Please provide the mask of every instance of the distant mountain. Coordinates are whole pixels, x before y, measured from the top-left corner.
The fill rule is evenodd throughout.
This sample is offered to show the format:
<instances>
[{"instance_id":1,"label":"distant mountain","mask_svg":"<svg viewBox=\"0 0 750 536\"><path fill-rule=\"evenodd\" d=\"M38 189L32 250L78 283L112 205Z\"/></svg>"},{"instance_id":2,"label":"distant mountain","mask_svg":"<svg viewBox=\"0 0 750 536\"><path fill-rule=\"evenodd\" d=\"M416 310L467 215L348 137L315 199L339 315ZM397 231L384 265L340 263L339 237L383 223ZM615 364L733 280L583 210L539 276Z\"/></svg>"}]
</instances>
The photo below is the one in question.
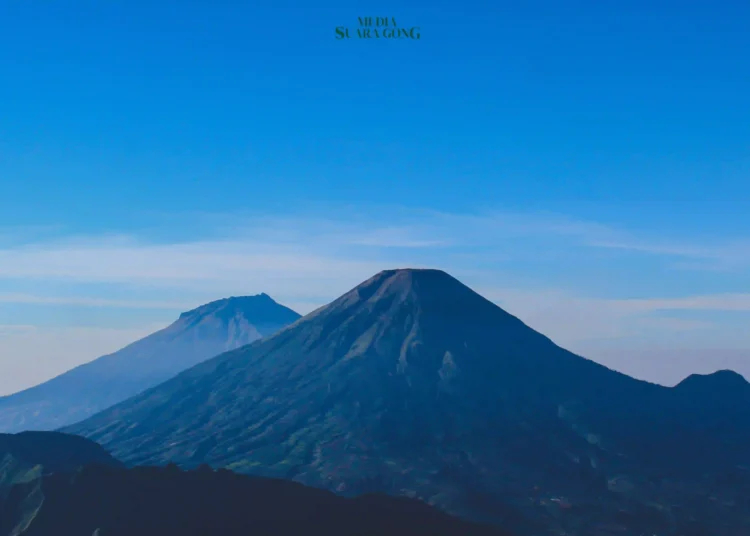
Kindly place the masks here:
<instances>
[{"instance_id":1,"label":"distant mountain","mask_svg":"<svg viewBox=\"0 0 750 536\"><path fill-rule=\"evenodd\" d=\"M206 467L185 473L175 467L122 469L96 465L85 467L74 474L56 474L44 477L41 485L44 501L31 518L21 536L173 536L303 536L307 535L324 536L508 536L505 532L452 518L416 500L373 495L349 499L292 482L249 477L222 470L215 472ZM6 512L14 522L23 510L12 498ZM28 486L18 485L13 498L26 496ZM18 536L10 530L0 528L0 536Z\"/></svg>"},{"instance_id":2,"label":"distant mountain","mask_svg":"<svg viewBox=\"0 0 750 536\"><path fill-rule=\"evenodd\" d=\"M721 370L711 374L693 374L675 386L675 390L693 396L714 398L727 400L730 397L744 397L744 401L749 402L750 391L748 382L742 375L730 370Z\"/></svg>"},{"instance_id":3,"label":"distant mountain","mask_svg":"<svg viewBox=\"0 0 750 536\"><path fill-rule=\"evenodd\" d=\"M15 432L25 430L51 430L76 422L158 384L186 369L220 353L240 347L275 332L301 317L294 311L277 303L265 293L256 296L228 298L210 303L180 315L179 319L169 326L116 352L75 368L44 383L16 394L0 398L0 432Z\"/></svg>"},{"instance_id":4,"label":"distant mountain","mask_svg":"<svg viewBox=\"0 0 750 536\"><path fill-rule=\"evenodd\" d=\"M568 534L583 535L735 536L750 529L750 404L736 404L750 393L750 385L727 375L670 388L639 381L566 351L447 274L436 270L395 270L383 272L273 336L199 364L155 388L67 429L98 441L127 464L165 464L172 461L189 468L204 462L246 473L288 478L348 495L374 491L419 497L452 513L509 527L519 534L550 535ZM712 389L713 382L732 389Z\"/></svg>"}]
</instances>

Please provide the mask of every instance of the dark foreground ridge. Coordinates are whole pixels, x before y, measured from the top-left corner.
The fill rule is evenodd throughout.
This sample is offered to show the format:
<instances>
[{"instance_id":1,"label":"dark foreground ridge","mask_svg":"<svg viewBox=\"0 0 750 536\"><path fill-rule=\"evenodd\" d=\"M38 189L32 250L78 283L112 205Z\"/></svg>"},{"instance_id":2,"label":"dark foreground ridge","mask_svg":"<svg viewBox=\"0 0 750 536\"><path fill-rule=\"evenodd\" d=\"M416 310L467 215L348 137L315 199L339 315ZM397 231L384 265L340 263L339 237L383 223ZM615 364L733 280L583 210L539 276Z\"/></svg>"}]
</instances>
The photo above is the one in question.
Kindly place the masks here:
<instances>
[{"instance_id":1,"label":"dark foreground ridge","mask_svg":"<svg viewBox=\"0 0 750 536\"><path fill-rule=\"evenodd\" d=\"M29 467L40 466L45 473L62 472L72 471L83 465L93 463L118 467L122 467L121 463L108 454L101 446L94 442L78 436L57 432L25 432L17 434L0 434L0 458L11 457Z\"/></svg>"},{"instance_id":2,"label":"dark foreground ridge","mask_svg":"<svg viewBox=\"0 0 750 536\"><path fill-rule=\"evenodd\" d=\"M207 467L184 473L175 467L155 468L144 467L127 470L101 466L88 466L73 474L61 474L45 477L42 488L45 496L44 504L23 536L95 535L100 536L294 536L309 535L332 536L431 536L507 536L507 533L456 519L416 500L373 495L350 499L292 482L243 476L225 470L213 471ZM23 496L23 486L18 486L16 496Z\"/></svg>"},{"instance_id":3,"label":"dark foreground ridge","mask_svg":"<svg viewBox=\"0 0 750 536\"><path fill-rule=\"evenodd\" d=\"M13 435L0 433L0 536L21 536L41 511L46 499L43 489L44 480L51 474L72 474L85 464L97 464L101 467L123 468L122 464L110 456L100 445L80 437L54 432L27 432ZM65 534L60 532L53 534Z\"/></svg>"},{"instance_id":4,"label":"dark foreground ridge","mask_svg":"<svg viewBox=\"0 0 750 536\"><path fill-rule=\"evenodd\" d=\"M455 519L419 501L372 495L349 499L292 482L243 476L224 470L214 471L206 465L192 472L183 472L176 467L126 469L95 443L83 438L55 432L30 432L13 435L0 434L0 536L215 536L296 536L300 535L343 536L357 535L390 536L419 534L453 536L508 536L502 532Z\"/></svg>"},{"instance_id":5,"label":"dark foreground ridge","mask_svg":"<svg viewBox=\"0 0 750 536\"><path fill-rule=\"evenodd\" d=\"M256 296L236 297L215 301L181 314L178 320L166 328L150 335L116 352L75 368L44 383L10 396L0 397L0 432L17 432L27 430L51 430L79 421L160 383L182 371L223 352L235 349L275 332L301 317L297 313L277 303L265 293Z\"/></svg>"},{"instance_id":6,"label":"dark foreground ridge","mask_svg":"<svg viewBox=\"0 0 750 536\"><path fill-rule=\"evenodd\" d=\"M65 430L94 439L128 465L164 465L173 461L186 469L205 463L242 473L289 479L349 496L370 492L416 496L453 514L509 528L515 533L537 536L621 534L625 536L735 536L750 532L750 385L726 373L673 389L640 381L568 352L443 271L402 269L382 272L273 336L209 360L144 393Z\"/></svg>"}]
</instances>

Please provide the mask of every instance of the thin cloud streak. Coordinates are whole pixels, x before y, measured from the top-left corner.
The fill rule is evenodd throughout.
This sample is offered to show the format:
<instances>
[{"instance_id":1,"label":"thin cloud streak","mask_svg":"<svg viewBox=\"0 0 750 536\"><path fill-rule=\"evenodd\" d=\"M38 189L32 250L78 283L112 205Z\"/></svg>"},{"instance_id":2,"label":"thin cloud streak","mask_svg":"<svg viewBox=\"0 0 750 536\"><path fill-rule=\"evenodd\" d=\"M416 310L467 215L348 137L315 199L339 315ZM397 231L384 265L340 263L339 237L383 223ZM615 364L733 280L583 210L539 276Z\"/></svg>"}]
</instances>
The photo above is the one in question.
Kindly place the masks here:
<instances>
[{"instance_id":1,"label":"thin cloud streak","mask_svg":"<svg viewBox=\"0 0 750 536\"><path fill-rule=\"evenodd\" d=\"M655 298L651 299L625 300L586 297L555 290L541 291L489 288L477 288L478 292L515 315L535 329L549 336L563 346L572 347L583 341L639 341L647 334L654 334L663 341L669 339L675 334L680 334L683 343L696 345L717 344L721 341L750 349L750 334L746 335L728 325L718 325L703 318L680 318L669 315L686 311L702 313L711 312L725 312L750 313L750 294L728 294L670 299Z\"/></svg>"},{"instance_id":2,"label":"thin cloud streak","mask_svg":"<svg viewBox=\"0 0 750 536\"><path fill-rule=\"evenodd\" d=\"M211 226L193 222L195 234L185 241L187 228L178 225L183 240L148 241L149 233L131 235L69 236L55 239L26 236L0 244L0 284L4 285L0 300L7 317L27 326L0 328L0 356L0 374L9 373L10 360L29 374L27 367L36 367L26 356L39 356L41 367L59 371L58 361L68 365L94 358L85 342L89 335L99 341L102 349L116 349L132 331L81 327L77 332L33 327L38 309L23 307L25 318L17 317L22 305L146 310L183 311L225 296L265 293L303 314L325 304L381 270L398 267L433 267L437 266L468 282L482 294L566 348L582 352L595 343L603 345L600 355L607 356L607 348L631 348L643 343L677 346L688 343L709 350L722 344L739 350L750 349L750 337L735 323L712 323L710 315L717 312L750 313L750 294L735 292L667 297L649 295L635 300L585 296L586 281L578 280L578 290L572 290L565 277L553 278L563 263L570 274L584 264L593 271L611 268L612 255L601 255L601 251L621 251L623 255L655 257L668 272L689 261L709 270L729 269L741 274L749 266L740 242L706 245L669 244L639 237L593 222L576 221L559 215L492 213L472 215L414 211L410 213L346 214L346 218L221 217ZM524 262L543 269L524 281ZM78 310L77 322L99 313ZM557 286L560 290L540 290L538 281ZM677 318L683 312L697 318ZM675 363L675 371L688 372Z\"/></svg>"},{"instance_id":3,"label":"thin cloud streak","mask_svg":"<svg viewBox=\"0 0 750 536\"><path fill-rule=\"evenodd\" d=\"M72 279L90 282L126 282L157 281L164 283L194 280L242 280L250 274L262 274L278 277L301 277L332 276L365 270L369 272L373 267L372 263L307 253L303 248L284 248L262 243L246 243L234 241L219 241L178 244L111 244L106 242L88 245L46 244L0 251L0 277L9 278Z\"/></svg>"},{"instance_id":4,"label":"thin cloud streak","mask_svg":"<svg viewBox=\"0 0 750 536\"><path fill-rule=\"evenodd\" d=\"M314 277L371 272L387 264L413 265L420 251L440 248L450 263L451 248L482 248L489 259L507 246L507 240L521 238L540 240L538 250L566 245L600 249L613 249L682 260L688 258L714 263L708 269L718 266L740 268L750 265L750 251L736 244L709 248L701 246L662 245L628 239L626 234L596 223L574 221L561 216L542 214L492 214L481 216L431 213L421 221L381 227L364 216L351 222L317 219L256 218L225 225L226 234L218 238L170 243L149 243L135 236L114 235L69 237L63 240L33 242L0 249L0 278L53 278L87 281L138 282L147 281L171 284L188 281L216 280L233 281L255 274L274 274L280 277ZM392 258L385 250L394 249L401 259Z\"/></svg>"},{"instance_id":5,"label":"thin cloud streak","mask_svg":"<svg viewBox=\"0 0 750 536\"><path fill-rule=\"evenodd\" d=\"M69 305L89 307L139 309L172 310L176 309L183 310L195 307L195 304L190 304L186 302L168 302L133 300L121 300L67 296L62 297L58 296L43 296L28 294L0 294L0 303L5 304L20 304L53 305L67 306Z\"/></svg>"},{"instance_id":6,"label":"thin cloud streak","mask_svg":"<svg viewBox=\"0 0 750 536\"><path fill-rule=\"evenodd\" d=\"M731 242L716 246L682 244L649 243L633 241L602 241L597 240L589 242L590 247L619 250L684 259L692 259L693 263L681 262L675 266L684 269L717 271L742 269L750 267L750 242Z\"/></svg>"}]
</instances>

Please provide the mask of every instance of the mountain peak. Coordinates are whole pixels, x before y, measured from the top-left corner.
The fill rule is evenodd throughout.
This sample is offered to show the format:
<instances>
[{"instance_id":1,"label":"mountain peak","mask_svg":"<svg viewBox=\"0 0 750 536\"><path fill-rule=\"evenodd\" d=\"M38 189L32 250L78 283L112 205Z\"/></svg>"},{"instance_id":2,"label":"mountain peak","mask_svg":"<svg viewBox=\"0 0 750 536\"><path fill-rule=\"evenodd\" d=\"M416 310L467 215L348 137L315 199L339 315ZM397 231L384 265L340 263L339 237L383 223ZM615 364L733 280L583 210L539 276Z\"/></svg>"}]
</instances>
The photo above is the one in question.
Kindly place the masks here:
<instances>
[{"instance_id":1,"label":"mountain peak","mask_svg":"<svg viewBox=\"0 0 750 536\"><path fill-rule=\"evenodd\" d=\"M124 400L173 376L209 358L251 343L276 332L299 319L300 315L275 301L264 293L254 296L231 297L211 302L180 315L179 319L168 326L115 352L75 368L48 381L10 396L0 398L0 431L20 431L30 429L53 429L81 419Z\"/></svg>"},{"instance_id":2,"label":"mountain peak","mask_svg":"<svg viewBox=\"0 0 750 536\"><path fill-rule=\"evenodd\" d=\"M414 275L424 275L428 274L439 275L446 278L455 279L443 270L432 268L395 268L391 269L383 270L374 276L376 277L382 274L388 276L401 274Z\"/></svg>"},{"instance_id":3,"label":"mountain peak","mask_svg":"<svg viewBox=\"0 0 750 536\"><path fill-rule=\"evenodd\" d=\"M451 282L461 283L452 276L440 269L424 268L399 268L395 269L383 270L367 281L391 279L408 280L412 282L425 282L429 281L446 283ZM368 284L366 280L362 285Z\"/></svg>"},{"instance_id":4,"label":"mountain peak","mask_svg":"<svg viewBox=\"0 0 750 536\"><path fill-rule=\"evenodd\" d=\"M413 268L402 268L381 271L356 287L331 304L338 302L350 303L353 299L357 301L366 302L388 300L398 296L402 300L410 296L420 303L434 301L446 302L451 301L457 305L467 300L478 300L490 304L487 300L447 273L439 269Z\"/></svg>"},{"instance_id":5,"label":"mountain peak","mask_svg":"<svg viewBox=\"0 0 750 536\"><path fill-rule=\"evenodd\" d=\"M354 308L362 307L364 312L392 315L397 309L411 310L415 316L439 321L441 327L436 329L454 329L460 326L473 325L475 329L480 325L493 325L499 321L505 325L509 322L515 328L531 331L522 322L451 275L439 269L413 268L402 268L382 271L348 292L319 312L322 316L328 313L339 314L345 311L353 312Z\"/></svg>"},{"instance_id":6,"label":"mountain peak","mask_svg":"<svg viewBox=\"0 0 750 536\"><path fill-rule=\"evenodd\" d=\"M707 390L725 393L729 390L748 390L750 393L750 383L740 374L731 370L721 370L708 374L692 374L679 383L675 388L706 391Z\"/></svg>"},{"instance_id":7,"label":"mountain peak","mask_svg":"<svg viewBox=\"0 0 750 536\"><path fill-rule=\"evenodd\" d=\"M183 320L188 319L193 320L210 316L232 317L238 315L245 317L250 323L261 321L265 323L291 323L298 319L299 315L290 309L278 303L265 293L249 296L233 296L210 302L188 311L182 313L178 319Z\"/></svg>"},{"instance_id":8,"label":"mountain peak","mask_svg":"<svg viewBox=\"0 0 750 536\"><path fill-rule=\"evenodd\" d=\"M248 296L232 296L212 301L199 306L195 308L181 313L179 318L182 318L190 316L210 314L228 306L230 304L234 307L240 307L244 305L248 305L254 302L266 301L264 298L271 298L264 293L256 295Z\"/></svg>"}]
</instances>

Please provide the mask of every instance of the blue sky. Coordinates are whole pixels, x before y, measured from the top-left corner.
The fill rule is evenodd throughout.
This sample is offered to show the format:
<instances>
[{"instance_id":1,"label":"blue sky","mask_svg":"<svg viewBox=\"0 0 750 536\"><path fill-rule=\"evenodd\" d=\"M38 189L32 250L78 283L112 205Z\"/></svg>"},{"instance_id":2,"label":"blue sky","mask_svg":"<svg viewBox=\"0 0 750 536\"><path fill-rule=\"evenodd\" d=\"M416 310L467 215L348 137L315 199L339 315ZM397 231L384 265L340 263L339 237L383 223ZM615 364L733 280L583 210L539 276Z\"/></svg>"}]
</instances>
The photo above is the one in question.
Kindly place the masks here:
<instances>
[{"instance_id":1,"label":"blue sky","mask_svg":"<svg viewBox=\"0 0 750 536\"><path fill-rule=\"evenodd\" d=\"M643 2L502 2L327 2L324 7L288 0L262 8L235 2L19 2L0 2L0 336L0 394L29 385L116 348L173 320L181 310L228 295L266 292L303 312L332 299L382 267L431 266L447 270L565 346L639 377L672 384L688 373L731 367L750 376L750 215L747 207L750 196L750 5L740 2ZM335 26L355 27L364 15L394 17L400 27L420 26L421 40L335 40Z\"/></svg>"}]
</instances>

